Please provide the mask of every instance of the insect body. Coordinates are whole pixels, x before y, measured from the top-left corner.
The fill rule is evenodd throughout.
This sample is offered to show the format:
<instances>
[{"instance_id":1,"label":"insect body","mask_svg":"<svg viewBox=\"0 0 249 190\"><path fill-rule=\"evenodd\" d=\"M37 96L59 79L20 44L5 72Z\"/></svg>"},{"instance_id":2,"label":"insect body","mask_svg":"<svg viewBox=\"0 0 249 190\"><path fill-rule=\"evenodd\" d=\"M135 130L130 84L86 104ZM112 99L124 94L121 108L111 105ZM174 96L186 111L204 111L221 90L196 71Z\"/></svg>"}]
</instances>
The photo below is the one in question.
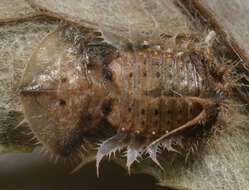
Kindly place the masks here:
<instances>
[{"instance_id":1,"label":"insect body","mask_svg":"<svg viewBox=\"0 0 249 190\"><path fill-rule=\"evenodd\" d=\"M132 163L145 152L161 167L156 157L159 148L173 150L172 146L181 144L180 138L188 128L197 127L202 128L216 120L218 103L222 98L216 91L216 86L212 83L215 79L210 73L212 69L212 60L199 49L186 47L168 48L143 47L124 50L117 49L107 44L84 44L83 40L73 27L63 27L46 37L33 55L24 74L21 89L21 96L27 118L34 133L45 146L53 153L66 157L72 155L87 139L104 140L98 148L97 157L97 168L99 167L99 163L105 155L110 155L118 150L127 148L127 165L129 169Z\"/></svg>"},{"instance_id":2,"label":"insect body","mask_svg":"<svg viewBox=\"0 0 249 190\"><path fill-rule=\"evenodd\" d=\"M118 93L113 95L113 91L109 91L112 95L114 103L115 116L112 116L112 110L107 116L107 120L112 121L114 125L119 127L122 132L131 131L147 138L157 137L180 126L196 117L200 113L203 108L200 102L193 101L190 97L207 97L208 80L205 71L205 66L201 62L195 53L191 52L184 53L179 51L177 56L172 53L156 51L139 51L135 53L126 53L113 61L107 66L113 76L111 83L116 87Z\"/></svg>"}]
</instances>

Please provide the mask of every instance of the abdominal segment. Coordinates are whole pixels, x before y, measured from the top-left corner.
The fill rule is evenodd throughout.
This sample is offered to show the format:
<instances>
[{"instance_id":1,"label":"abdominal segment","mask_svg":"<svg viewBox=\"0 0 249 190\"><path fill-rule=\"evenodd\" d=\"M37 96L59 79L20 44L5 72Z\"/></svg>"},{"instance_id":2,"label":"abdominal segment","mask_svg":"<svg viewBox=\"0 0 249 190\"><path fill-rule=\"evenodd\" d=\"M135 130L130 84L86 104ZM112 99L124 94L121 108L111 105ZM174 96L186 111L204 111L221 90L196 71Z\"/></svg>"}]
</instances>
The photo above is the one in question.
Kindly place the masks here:
<instances>
[{"instance_id":1,"label":"abdominal segment","mask_svg":"<svg viewBox=\"0 0 249 190\"><path fill-rule=\"evenodd\" d=\"M141 99L128 99L124 100L124 105L121 101L114 101L113 109L106 117L108 121L114 125L118 125L121 132L127 132L136 134L136 135L154 139L178 127L195 118L204 108L198 102L194 102L186 97L182 98L172 97L151 98L146 96Z\"/></svg>"}]
</instances>

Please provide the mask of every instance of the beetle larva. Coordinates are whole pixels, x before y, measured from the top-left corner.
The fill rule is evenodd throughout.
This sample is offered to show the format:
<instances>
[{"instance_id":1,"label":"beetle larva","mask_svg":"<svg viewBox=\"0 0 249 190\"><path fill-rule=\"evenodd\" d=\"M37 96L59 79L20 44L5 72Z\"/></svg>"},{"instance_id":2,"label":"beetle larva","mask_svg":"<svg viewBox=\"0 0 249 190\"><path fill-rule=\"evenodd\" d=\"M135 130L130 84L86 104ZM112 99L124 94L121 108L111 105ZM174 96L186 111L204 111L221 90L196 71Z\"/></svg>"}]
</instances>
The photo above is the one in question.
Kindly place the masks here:
<instances>
[{"instance_id":1,"label":"beetle larva","mask_svg":"<svg viewBox=\"0 0 249 190\"><path fill-rule=\"evenodd\" d=\"M24 107L25 115L35 135L47 149L56 154L65 157L72 156L87 139L104 140L99 146L96 159L98 169L100 160L106 155L110 155L118 150L126 149L127 165L129 169L132 163L144 153L149 155L155 163L159 164L156 157L159 149L174 150L174 146L181 145L181 138L189 138L183 134L191 128L209 128L216 120L220 104L223 100L224 84L222 76L215 68L214 60L208 49L199 48L188 40L178 41L178 37L172 39L174 46L170 46L170 39L166 46L149 46L145 42L140 46L124 50L117 49L110 45L103 42L89 43L84 36L75 26L64 26L47 36L36 50L27 66L23 76L21 88L21 97Z\"/></svg>"}]
</instances>

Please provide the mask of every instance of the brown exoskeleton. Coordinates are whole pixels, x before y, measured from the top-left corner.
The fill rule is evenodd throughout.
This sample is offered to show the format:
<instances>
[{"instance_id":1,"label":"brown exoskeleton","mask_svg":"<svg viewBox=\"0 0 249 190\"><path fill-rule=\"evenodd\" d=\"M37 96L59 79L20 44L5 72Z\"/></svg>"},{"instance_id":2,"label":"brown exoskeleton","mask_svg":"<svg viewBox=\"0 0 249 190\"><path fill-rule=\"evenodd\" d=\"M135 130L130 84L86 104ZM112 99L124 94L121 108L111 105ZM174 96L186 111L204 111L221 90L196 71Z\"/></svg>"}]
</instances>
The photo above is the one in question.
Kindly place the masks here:
<instances>
[{"instance_id":1,"label":"brown exoskeleton","mask_svg":"<svg viewBox=\"0 0 249 190\"><path fill-rule=\"evenodd\" d=\"M142 37L138 44L126 39L118 41L113 33L109 33L105 25L102 29L102 36L91 30L80 29L73 25L66 25L59 28L44 39L34 53L29 62L24 73L20 90L26 118L30 124L31 128L35 135L50 152L65 157L73 155L88 139L101 140L96 157L98 170L100 162L105 155L109 156L119 150L126 149L127 166L130 171L131 164L144 154L148 155L158 166L162 167L157 159L157 153L162 150L176 151L177 146L188 148L188 139L193 138L210 130L217 120L224 100L230 94L226 91L231 85L226 79L225 75L230 75L223 67L218 67L212 52L212 44L215 34L212 30L207 37L199 41L187 34L165 35L158 35L153 42Z\"/></svg>"}]
</instances>

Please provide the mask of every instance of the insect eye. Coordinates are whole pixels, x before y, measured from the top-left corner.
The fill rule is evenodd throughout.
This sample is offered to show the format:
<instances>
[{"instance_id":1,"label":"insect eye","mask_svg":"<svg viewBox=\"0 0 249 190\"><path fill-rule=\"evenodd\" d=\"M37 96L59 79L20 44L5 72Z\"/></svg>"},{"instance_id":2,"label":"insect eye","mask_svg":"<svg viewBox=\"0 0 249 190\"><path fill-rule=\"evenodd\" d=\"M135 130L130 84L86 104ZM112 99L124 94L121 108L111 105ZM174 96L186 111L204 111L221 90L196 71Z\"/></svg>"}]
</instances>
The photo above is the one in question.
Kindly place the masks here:
<instances>
[{"instance_id":1,"label":"insect eye","mask_svg":"<svg viewBox=\"0 0 249 190\"><path fill-rule=\"evenodd\" d=\"M113 77L112 74L112 72L108 70L105 70L104 73L104 78L107 80L111 81Z\"/></svg>"}]
</instances>

